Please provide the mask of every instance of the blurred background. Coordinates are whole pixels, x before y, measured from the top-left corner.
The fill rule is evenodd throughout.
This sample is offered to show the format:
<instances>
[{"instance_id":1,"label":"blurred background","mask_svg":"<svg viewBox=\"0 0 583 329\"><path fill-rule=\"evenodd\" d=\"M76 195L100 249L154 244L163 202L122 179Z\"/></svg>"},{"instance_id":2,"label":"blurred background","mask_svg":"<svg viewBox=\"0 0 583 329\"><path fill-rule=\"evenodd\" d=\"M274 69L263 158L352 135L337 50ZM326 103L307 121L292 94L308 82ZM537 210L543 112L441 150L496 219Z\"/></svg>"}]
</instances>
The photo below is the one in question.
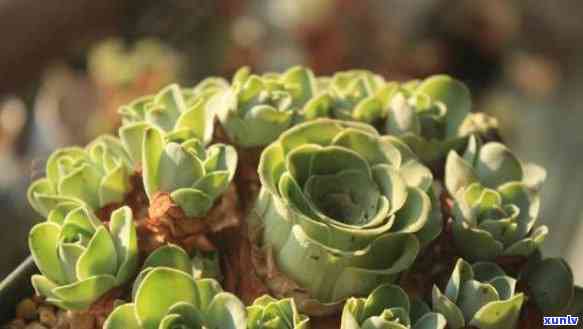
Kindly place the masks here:
<instances>
[{"instance_id":1,"label":"blurred background","mask_svg":"<svg viewBox=\"0 0 583 329\"><path fill-rule=\"evenodd\" d=\"M583 2L579 0L546 1L466 0L282 0L270 1L248 0L99 0L0 0L0 39L3 45L0 54L0 242L0 279L27 256L26 238L29 228L40 219L27 205L25 193L30 181L42 175L46 158L54 148L76 144L83 145L99 134L115 131L118 124L117 107L138 96L150 93L174 81L190 85L209 75L231 76L238 67L248 64L258 71L281 70L295 64L307 64L318 74L330 74L338 70L353 68L370 69L392 80L405 80L445 71L469 84L474 96L474 110L489 112L499 118L503 137L524 160L537 162L547 168L548 178L544 190L541 223L549 225L552 232L545 246L548 256L565 256L573 266L578 284L583 284L583 205L583 53Z\"/></svg>"}]
</instances>

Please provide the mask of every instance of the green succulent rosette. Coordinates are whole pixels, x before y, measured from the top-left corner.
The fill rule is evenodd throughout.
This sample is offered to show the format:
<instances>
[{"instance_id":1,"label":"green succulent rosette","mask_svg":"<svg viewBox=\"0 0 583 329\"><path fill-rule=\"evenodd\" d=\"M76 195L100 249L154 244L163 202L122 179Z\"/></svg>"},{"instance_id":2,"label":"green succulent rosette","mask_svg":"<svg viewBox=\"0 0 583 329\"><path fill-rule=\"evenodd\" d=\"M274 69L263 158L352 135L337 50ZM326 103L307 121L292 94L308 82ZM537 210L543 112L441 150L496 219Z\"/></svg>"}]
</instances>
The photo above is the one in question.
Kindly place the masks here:
<instances>
[{"instance_id":1,"label":"green succulent rosette","mask_svg":"<svg viewBox=\"0 0 583 329\"><path fill-rule=\"evenodd\" d=\"M308 317L299 313L293 299L289 298L278 300L268 295L265 295L256 299L253 304L247 307L247 329L310 329Z\"/></svg>"},{"instance_id":2,"label":"green succulent rosette","mask_svg":"<svg viewBox=\"0 0 583 329\"><path fill-rule=\"evenodd\" d=\"M203 279L195 280L192 275L176 268L166 267L149 267L146 274L141 274L134 287L133 303L123 304L114 309L105 322L104 329L197 329L201 328L214 329L246 329L246 312L244 304L234 295L223 291L218 282L213 279Z\"/></svg>"},{"instance_id":3,"label":"green succulent rosette","mask_svg":"<svg viewBox=\"0 0 583 329\"><path fill-rule=\"evenodd\" d=\"M496 264L487 262L478 262L471 265L460 258L457 262L444 292L434 285L432 296L433 310L444 315L447 321L448 328L454 329L470 327L480 329L515 329L526 297L523 293L516 293L516 280L506 275L502 269Z\"/></svg>"},{"instance_id":4,"label":"green succulent rosette","mask_svg":"<svg viewBox=\"0 0 583 329\"><path fill-rule=\"evenodd\" d=\"M453 234L454 242L464 257L470 260L493 260L499 256L522 256L527 257L540 247L548 233L548 228L543 226L533 229L538 216L540 205L540 196L537 190L542 178L534 178L538 183L533 186L526 177L522 164L507 147L493 141L480 147L478 139L472 137L469 141L468 148L462 158L453 151L449 154L446 164L445 184L454 201L452 214L453 220Z\"/></svg>"},{"instance_id":5,"label":"green succulent rosette","mask_svg":"<svg viewBox=\"0 0 583 329\"><path fill-rule=\"evenodd\" d=\"M205 148L200 140L193 138L180 143L169 141L158 128L150 128L145 131L143 146L143 179L145 191L151 202L159 193L168 193L173 201L182 209L187 217L200 217L205 215L212 207L216 199L226 191L234 177L237 165L237 153L231 145L215 144Z\"/></svg>"},{"instance_id":6,"label":"green succulent rosette","mask_svg":"<svg viewBox=\"0 0 583 329\"><path fill-rule=\"evenodd\" d=\"M33 258L42 275L32 275L32 283L37 295L45 297L47 301L63 309L84 310L110 290L126 283L134 276L137 269L138 257L137 235L131 210L126 206L113 211L108 227L104 226L87 208L68 203L62 203L51 211L48 221L34 226L29 233L29 247Z\"/></svg>"},{"instance_id":7,"label":"green succulent rosette","mask_svg":"<svg viewBox=\"0 0 583 329\"><path fill-rule=\"evenodd\" d=\"M367 298L359 298L353 297L347 300L342 313L340 329L444 329L447 324L445 317L442 314L431 312L428 306L421 301L416 300L412 303L409 299L407 294L399 286L388 284L377 287Z\"/></svg>"},{"instance_id":8,"label":"green succulent rosette","mask_svg":"<svg viewBox=\"0 0 583 329\"><path fill-rule=\"evenodd\" d=\"M383 77L366 70L351 70L340 72L329 78L322 78L318 79L322 92L313 98L305 107L303 112L305 119L314 119L320 117L330 117L345 120L354 120L376 125L385 117L386 111L391 95L396 91L398 84L394 82L390 83L385 81Z\"/></svg>"},{"instance_id":9,"label":"green succulent rosette","mask_svg":"<svg viewBox=\"0 0 583 329\"><path fill-rule=\"evenodd\" d=\"M308 69L298 66L290 69L281 74L271 73L263 75L252 74L249 68L245 67L239 70L234 76L231 88L224 92L221 96L214 99L213 103L220 122L230 142L242 148L261 147L272 142L295 122L297 114L316 93L316 81L313 73Z\"/></svg>"},{"instance_id":10,"label":"green succulent rosette","mask_svg":"<svg viewBox=\"0 0 583 329\"><path fill-rule=\"evenodd\" d=\"M167 86L154 95L150 95L139 98L126 106L122 106L119 111L122 117L123 124L119 131L120 138L135 163L140 163L142 159L142 144L146 129L153 127L158 128L168 140L179 142L194 138L198 139L205 145L209 144L213 137L215 113L209 103L212 98L228 87L228 83L221 78L207 78L193 88L183 88L175 84Z\"/></svg>"},{"instance_id":11,"label":"green succulent rosette","mask_svg":"<svg viewBox=\"0 0 583 329\"><path fill-rule=\"evenodd\" d=\"M46 165L46 176L32 183L28 191L28 200L32 207L39 213L45 217L59 204L63 202L72 202L87 206L95 211L107 205L122 202L131 188L130 176L133 172L133 163L119 140L111 136L101 136L84 148L76 147L69 147L56 150L49 158Z\"/></svg>"},{"instance_id":12,"label":"green succulent rosette","mask_svg":"<svg viewBox=\"0 0 583 329\"><path fill-rule=\"evenodd\" d=\"M406 145L394 137L379 135L372 126L362 123L324 119L319 119L293 127L284 133L262 153L258 171L263 187L255 209L248 220L253 228L261 231L262 237L251 237L273 256L279 270L305 290L310 297L297 303L303 311L309 303L316 314L330 312L349 296L369 294L379 283L392 281L414 261L421 247L439 234L441 227L439 214L432 205L432 176L430 171L421 164ZM267 282L278 296L288 294L273 282Z\"/></svg>"},{"instance_id":13,"label":"green succulent rosette","mask_svg":"<svg viewBox=\"0 0 583 329\"><path fill-rule=\"evenodd\" d=\"M446 75L434 75L422 81L413 81L393 89L388 102L384 132L402 138L424 162L431 163L444 157L449 150L463 146L466 138L460 131L460 127L470 112L472 104L469 90L463 83Z\"/></svg>"},{"instance_id":14,"label":"green succulent rosette","mask_svg":"<svg viewBox=\"0 0 583 329\"><path fill-rule=\"evenodd\" d=\"M217 252L208 252L195 251L191 257L182 247L169 243L156 249L148 255L142 266L142 269L137 277L133 286L132 296L135 297L139 283L152 269L159 267L167 267L181 271L189 275L195 279L211 279L220 280L221 276L219 258Z\"/></svg>"}]
</instances>

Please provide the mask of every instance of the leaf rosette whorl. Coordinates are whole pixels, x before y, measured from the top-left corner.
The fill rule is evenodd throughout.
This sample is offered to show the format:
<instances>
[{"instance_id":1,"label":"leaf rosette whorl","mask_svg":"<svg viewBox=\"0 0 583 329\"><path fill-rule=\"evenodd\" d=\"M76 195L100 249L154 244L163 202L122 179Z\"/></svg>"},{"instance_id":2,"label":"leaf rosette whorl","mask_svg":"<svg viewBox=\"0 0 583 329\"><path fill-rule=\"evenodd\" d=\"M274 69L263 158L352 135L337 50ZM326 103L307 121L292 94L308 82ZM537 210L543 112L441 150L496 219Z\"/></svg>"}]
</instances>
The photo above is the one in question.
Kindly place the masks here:
<instances>
[{"instance_id":1,"label":"leaf rosette whorl","mask_svg":"<svg viewBox=\"0 0 583 329\"><path fill-rule=\"evenodd\" d=\"M189 274L177 269L168 267L156 267L151 269L136 282L135 291L133 302L118 306L110 315L104 325L104 329L198 329L202 328L215 329L245 329L246 323L246 310L242 302L234 295L223 291L218 282L212 279L204 279L196 280Z\"/></svg>"},{"instance_id":2,"label":"leaf rosette whorl","mask_svg":"<svg viewBox=\"0 0 583 329\"><path fill-rule=\"evenodd\" d=\"M347 300L342 313L341 322L341 329L382 329L386 328L397 329L444 329L447 324L444 316L438 313L433 313L425 303L417 300L412 303L406 293L400 287L395 285L386 284L378 287L366 298L357 298L353 297Z\"/></svg>"},{"instance_id":3,"label":"leaf rosette whorl","mask_svg":"<svg viewBox=\"0 0 583 329\"><path fill-rule=\"evenodd\" d=\"M436 75L421 81L414 81L401 86L392 91L388 104L384 132L401 137L423 161L430 163L443 158L449 150L462 146L466 138L460 133L460 128L471 109L471 99L469 89L461 82L445 75Z\"/></svg>"},{"instance_id":4,"label":"leaf rosette whorl","mask_svg":"<svg viewBox=\"0 0 583 329\"><path fill-rule=\"evenodd\" d=\"M380 283L395 280L399 273L407 269L415 259L422 245L430 241L440 232L441 222L432 209L432 174L416 158L407 146L396 138L378 135L374 129L367 124L326 119L320 119L299 125L287 131L263 152L258 171L264 188L249 219L253 237L274 259L279 271L296 283L309 295L305 301L296 300L301 310L306 304L315 305L312 310L317 313L329 313L349 296L367 294ZM266 281L276 296L293 294L275 280ZM257 237L252 232L260 232Z\"/></svg>"},{"instance_id":5,"label":"leaf rosette whorl","mask_svg":"<svg viewBox=\"0 0 583 329\"><path fill-rule=\"evenodd\" d=\"M313 73L308 69L299 66L291 68L282 74L272 73L261 75L252 74L247 67L240 69L234 76L231 88L213 101L213 105L223 128L231 143L241 148L262 147L270 143L293 124L298 113L316 92L316 81Z\"/></svg>"},{"instance_id":6,"label":"leaf rosette whorl","mask_svg":"<svg viewBox=\"0 0 583 329\"><path fill-rule=\"evenodd\" d=\"M52 153L47 162L46 169L46 176L34 182L28 190L28 199L33 208L42 215L46 217L52 209L62 202L74 202L88 207L95 211L108 205L121 203L132 188L130 181L130 177L133 172L133 163L118 139L111 136L101 136L84 148L76 147L71 147L59 149Z\"/></svg>"},{"instance_id":7,"label":"leaf rosette whorl","mask_svg":"<svg viewBox=\"0 0 583 329\"><path fill-rule=\"evenodd\" d=\"M134 276L137 269L138 257L137 235L131 210L127 207L120 208L112 213L108 229L87 209L70 204L63 203L51 211L48 221L34 226L29 235L29 246L34 260L42 275L32 276L32 283L37 295L45 297L48 302L64 309L85 310L101 297L114 288L122 286Z\"/></svg>"},{"instance_id":8,"label":"leaf rosette whorl","mask_svg":"<svg viewBox=\"0 0 583 329\"><path fill-rule=\"evenodd\" d=\"M304 110L305 119L313 119L319 117L330 117L345 120L353 120L365 122L376 126L380 124L386 113L386 109L391 96L397 88L398 84L386 82L383 77L366 70L350 70L336 73L332 77L324 79L320 78L320 83L323 87L324 91L312 99L306 106Z\"/></svg>"},{"instance_id":9,"label":"leaf rosette whorl","mask_svg":"<svg viewBox=\"0 0 583 329\"><path fill-rule=\"evenodd\" d=\"M434 286L432 297L433 310L444 315L447 321L448 328L457 329L470 327L480 329L512 329L516 328L523 304L526 299L524 293L516 293L516 280L506 275L502 269L495 263L479 262L472 265L459 258L443 293L438 287Z\"/></svg>"},{"instance_id":10,"label":"leaf rosette whorl","mask_svg":"<svg viewBox=\"0 0 583 329\"><path fill-rule=\"evenodd\" d=\"M299 313L293 299L289 298L278 300L268 295L265 295L256 299L253 304L247 307L248 318L247 321L247 329L261 329L265 328L276 329L309 329L310 326L308 317Z\"/></svg>"},{"instance_id":11,"label":"leaf rosette whorl","mask_svg":"<svg viewBox=\"0 0 583 329\"><path fill-rule=\"evenodd\" d=\"M533 229L538 216L540 205L540 198L538 190L544 179L544 170L528 176L526 168L507 147L497 142L492 142L481 145L477 138L471 137L466 151L461 158L454 150L449 154L446 164L446 172L445 183L449 192L453 196L454 202L452 213L454 221L452 229L454 242L463 256L471 260L493 260L499 256L518 256L527 257L540 247L548 233L547 227L543 226Z\"/></svg>"}]
</instances>

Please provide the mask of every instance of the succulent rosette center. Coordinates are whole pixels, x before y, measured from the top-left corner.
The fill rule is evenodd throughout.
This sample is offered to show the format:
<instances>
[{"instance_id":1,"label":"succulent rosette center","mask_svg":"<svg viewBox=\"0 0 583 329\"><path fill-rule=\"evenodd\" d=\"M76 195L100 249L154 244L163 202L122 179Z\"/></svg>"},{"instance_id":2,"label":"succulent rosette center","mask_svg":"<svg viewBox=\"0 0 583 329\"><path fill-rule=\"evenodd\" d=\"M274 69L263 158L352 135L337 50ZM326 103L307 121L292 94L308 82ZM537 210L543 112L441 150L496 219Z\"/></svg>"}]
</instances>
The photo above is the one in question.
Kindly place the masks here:
<instances>
[{"instance_id":1,"label":"succulent rosette center","mask_svg":"<svg viewBox=\"0 0 583 329\"><path fill-rule=\"evenodd\" d=\"M517 324L525 298L525 294L516 292L516 280L506 275L497 264L485 262L477 262L472 265L459 258L443 293L436 285L433 289L432 296L433 311L443 314L447 320L448 328L457 329L472 327L483 329L487 328L498 329L506 329L517 328Z\"/></svg>"},{"instance_id":2,"label":"succulent rosette center","mask_svg":"<svg viewBox=\"0 0 583 329\"><path fill-rule=\"evenodd\" d=\"M476 138L471 137L466 151L463 157L452 151L447 158L445 183L454 200L453 214L453 238L463 256L471 260L493 260L499 256L518 256L527 257L543 243L548 232L547 226L540 226L534 229L540 206L540 196L537 188L545 178L532 174L528 175L524 165L503 144L491 142L482 146Z\"/></svg>"},{"instance_id":3,"label":"succulent rosette center","mask_svg":"<svg viewBox=\"0 0 583 329\"><path fill-rule=\"evenodd\" d=\"M280 270L298 283L320 302L333 303L355 294L367 294L380 282L391 280L413 262L420 248L420 235L428 227L431 211L430 189L432 180L430 171L419 163L405 144L394 138L379 136L373 128L364 124L322 119L300 125L287 131L263 152L258 171L264 187L256 209L263 231L263 243L273 251Z\"/></svg>"},{"instance_id":4,"label":"succulent rosette center","mask_svg":"<svg viewBox=\"0 0 583 329\"><path fill-rule=\"evenodd\" d=\"M137 238L132 213L129 207L122 207L113 212L108 229L86 208L77 206L73 203L62 203L50 212L49 221L34 226L29 235L29 244L33 258L42 275L32 275L32 283L38 296L44 296L48 302L65 309L85 310L110 290L124 284L134 276L138 264Z\"/></svg>"},{"instance_id":5,"label":"succulent rosette center","mask_svg":"<svg viewBox=\"0 0 583 329\"><path fill-rule=\"evenodd\" d=\"M235 74L231 88L215 100L216 112L223 127L231 142L242 148L261 147L270 143L274 140L284 131L292 125L297 113L315 93L315 77L311 71L301 67L294 67L281 74L272 73L261 75L252 74L248 68L242 68Z\"/></svg>"},{"instance_id":6,"label":"succulent rosette center","mask_svg":"<svg viewBox=\"0 0 583 329\"><path fill-rule=\"evenodd\" d=\"M403 329L444 329L446 326L446 320L441 314L430 312L429 307L423 302L419 300L410 301L407 294L399 286L387 284L378 287L366 298L351 298L345 303L341 318L341 329L363 329L367 328L376 329L386 328Z\"/></svg>"}]
</instances>

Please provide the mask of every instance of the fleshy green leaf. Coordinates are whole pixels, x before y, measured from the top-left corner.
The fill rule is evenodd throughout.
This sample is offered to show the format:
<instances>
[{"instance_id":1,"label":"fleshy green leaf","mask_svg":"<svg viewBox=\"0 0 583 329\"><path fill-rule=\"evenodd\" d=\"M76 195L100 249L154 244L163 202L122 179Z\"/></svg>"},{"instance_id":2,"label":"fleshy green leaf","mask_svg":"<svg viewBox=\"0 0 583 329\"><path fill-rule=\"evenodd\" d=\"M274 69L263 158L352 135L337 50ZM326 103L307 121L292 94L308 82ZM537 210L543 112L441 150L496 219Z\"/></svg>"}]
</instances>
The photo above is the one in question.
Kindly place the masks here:
<instances>
[{"instance_id":1,"label":"fleshy green leaf","mask_svg":"<svg viewBox=\"0 0 583 329\"><path fill-rule=\"evenodd\" d=\"M446 119L447 125L447 136L455 136L458 132L459 127L471 109L471 96L468 88L462 83L446 75L435 75L423 81L414 91L426 95L433 100L443 103L447 109Z\"/></svg>"},{"instance_id":2,"label":"fleshy green leaf","mask_svg":"<svg viewBox=\"0 0 583 329\"><path fill-rule=\"evenodd\" d=\"M160 157L158 164L158 170L156 174L158 189L164 192L171 192L181 188L191 187L198 179L204 175L204 170L203 163L193 154L187 151L177 143L167 143Z\"/></svg>"},{"instance_id":3,"label":"fleshy green leaf","mask_svg":"<svg viewBox=\"0 0 583 329\"><path fill-rule=\"evenodd\" d=\"M179 302L193 303L197 298L197 291L193 280L190 275L178 270L167 268L156 268L146 275L137 291L135 303L136 307L136 313L143 328L146 329L157 329L164 316L173 305Z\"/></svg>"},{"instance_id":4,"label":"fleshy green leaf","mask_svg":"<svg viewBox=\"0 0 583 329\"><path fill-rule=\"evenodd\" d=\"M476 172L482 184L488 187L495 188L504 183L512 181L522 181L523 175L522 166L520 162L508 148L502 144L492 142L484 145L480 150L476 165Z\"/></svg>"},{"instance_id":5,"label":"fleshy green leaf","mask_svg":"<svg viewBox=\"0 0 583 329\"><path fill-rule=\"evenodd\" d=\"M164 151L164 140L161 132L156 129L150 128L145 131L145 135L142 147L142 154L143 176L144 188L150 200L160 188L159 177L160 159Z\"/></svg>"},{"instance_id":6,"label":"fleshy green leaf","mask_svg":"<svg viewBox=\"0 0 583 329\"><path fill-rule=\"evenodd\" d=\"M408 133L412 133L416 135L420 135L421 129L419 119L412 106L408 105L406 98L401 94L397 94L391 101L390 109L386 123L386 129L387 133L398 136Z\"/></svg>"},{"instance_id":7,"label":"fleshy green leaf","mask_svg":"<svg viewBox=\"0 0 583 329\"><path fill-rule=\"evenodd\" d=\"M438 313L443 314L447 321L448 326L456 329L463 328L465 324L465 320L463 314L459 308L450 300L446 296L442 294L435 285L432 292L432 298L433 310Z\"/></svg>"},{"instance_id":8,"label":"fleshy green leaf","mask_svg":"<svg viewBox=\"0 0 583 329\"><path fill-rule=\"evenodd\" d=\"M68 304L72 308L78 310L82 310L86 309L101 296L110 290L115 287L115 278L110 275L100 275L98 276L94 276L87 279L63 286L61 286L53 290L54 295Z\"/></svg>"},{"instance_id":9,"label":"fleshy green leaf","mask_svg":"<svg viewBox=\"0 0 583 329\"><path fill-rule=\"evenodd\" d=\"M76 272L79 280L83 280L88 279L97 275L108 275L115 276L117 273L118 259L117 254L113 240L108 230L104 227L100 227L96 232L90 241L84 253L79 258L77 262Z\"/></svg>"},{"instance_id":10,"label":"fleshy green leaf","mask_svg":"<svg viewBox=\"0 0 583 329\"><path fill-rule=\"evenodd\" d=\"M573 280L573 274L569 266L563 259L557 258L548 258L533 265L533 268L527 272L526 277L529 292L531 297L541 311L545 314L556 314L564 310L569 304L574 293Z\"/></svg>"},{"instance_id":11,"label":"fleshy green leaf","mask_svg":"<svg viewBox=\"0 0 583 329\"><path fill-rule=\"evenodd\" d=\"M519 294L508 300L492 302L486 305L477 312L469 323L470 326L474 326L481 329L515 329L520 313L521 308L525 298L523 294Z\"/></svg>"},{"instance_id":12,"label":"fleshy green leaf","mask_svg":"<svg viewBox=\"0 0 583 329\"><path fill-rule=\"evenodd\" d=\"M418 320L415 324L412 329L443 329L447 326L447 322L445 317L441 314L437 313L427 313Z\"/></svg>"},{"instance_id":13,"label":"fleshy green leaf","mask_svg":"<svg viewBox=\"0 0 583 329\"><path fill-rule=\"evenodd\" d=\"M50 280L58 284L64 284L67 282L66 275L61 266L57 251L58 240L61 230L57 224L45 222L47 223L36 224L31 230L28 237L30 251L35 262L41 273Z\"/></svg>"},{"instance_id":14,"label":"fleshy green leaf","mask_svg":"<svg viewBox=\"0 0 583 329\"><path fill-rule=\"evenodd\" d=\"M104 324L103 329L142 329L136 316L135 305L133 304L124 304L115 308L111 314L108 317Z\"/></svg>"},{"instance_id":15,"label":"fleshy green leaf","mask_svg":"<svg viewBox=\"0 0 583 329\"><path fill-rule=\"evenodd\" d=\"M207 195L203 192L198 190L186 188L182 188L175 191L171 193L171 197L174 202L184 211L187 217L200 217L205 215L212 206L213 200Z\"/></svg>"},{"instance_id":16,"label":"fleshy green leaf","mask_svg":"<svg viewBox=\"0 0 583 329\"><path fill-rule=\"evenodd\" d=\"M455 151L451 151L447 157L445 169L445 184L450 195L455 195L458 190L467 186L477 181L477 177L472 168L469 164L465 162L463 158L458 155Z\"/></svg>"},{"instance_id":17,"label":"fleshy green leaf","mask_svg":"<svg viewBox=\"0 0 583 329\"><path fill-rule=\"evenodd\" d=\"M208 321L208 328L225 329L246 329L246 313L244 304L235 296L229 293L221 292L214 297L208 308L206 313Z\"/></svg>"},{"instance_id":18,"label":"fleshy green leaf","mask_svg":"<svg viewBox=\"0 0 583 329\"><path fill-rule=\"evenodd\" d=\"M124 126L119 129L119 133L122 143L132 159L133 163L137 164L142 163L143 159L143 145L144 141L145 133L149 127L148 123L140 122Z\"/></svg>"},{"instance_id":19,"label":"fleshy green leaf","mask_svg":"<svg viewBox=\"0 0 583 329\"><path fill-rule=\"evenodd\" d=\"M130 279L134 274L138 265L138 249L137 234L131 209L128 206L118 209L112 213L110 224L110 230L117 255L118 265L116 276L117 283L120 284L124 283Z\"/></svg>"},{"instance_id":20,"label":"fleshy green leaf","mask_svg":"<svg viewBox=\"0 0 583 329\"><path fill-rule=\"evenodd\" d=\"M166 267L176 269L188 274L192 274L192 267L190 258L186 252L181 248L175 245L169 244L160 247L151 253L145 261L143 266L144 268L151 267L153 268L158 267Z\"/></svg>"},{"instance_id":21,"label":"fleshy green leaf","mask_svg":"<svg viewBox=\"0 0 583 329\"><path fill-rule=\"evenodd\" d=\"M460 307L465 319L472 319L475 313L488 304L500 300L500 296L496 290L492 285L483 283L473 280L470 280L463 282L456 304Z\"/></svg>"}]
</instances>

